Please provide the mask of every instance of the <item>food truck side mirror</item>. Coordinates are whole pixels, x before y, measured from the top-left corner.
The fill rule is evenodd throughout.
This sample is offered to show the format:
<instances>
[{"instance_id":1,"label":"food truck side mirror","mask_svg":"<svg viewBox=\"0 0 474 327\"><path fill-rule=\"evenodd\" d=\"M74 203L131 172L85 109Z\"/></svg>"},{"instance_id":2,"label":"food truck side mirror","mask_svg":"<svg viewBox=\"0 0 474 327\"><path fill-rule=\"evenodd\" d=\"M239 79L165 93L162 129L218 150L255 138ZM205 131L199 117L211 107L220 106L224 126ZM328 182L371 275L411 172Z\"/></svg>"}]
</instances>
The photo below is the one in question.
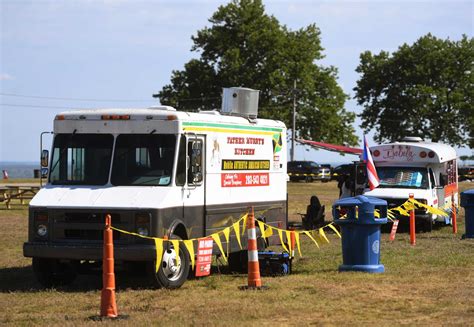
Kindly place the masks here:
<instances>
[{"instance_id":1,"label":"food truck side mirror","mask_svg":"<svg viewBox=\"0 0 474 327\"><path fill-rule=\"evenodd\" d=\"M203 178L202 169L202 141L198 140L193 142L192 143L191 154L190 159L188 156L190 162L189 165L189 169L190 167L189 173L191 174L190 179L191 180L187 182L197 183L201 182Z\"/></svg>"},{"instance_id":2,"label":"food truck side mirror","mask_svg":"<svg viewBox=\"0 0 474 327\"><path fill-rule=\"evenodd\" d=\"M44 167L48 167L49 163L49 151L47 150L42 150L41 157L41 166Z\"/></svg>"}]
</instances>

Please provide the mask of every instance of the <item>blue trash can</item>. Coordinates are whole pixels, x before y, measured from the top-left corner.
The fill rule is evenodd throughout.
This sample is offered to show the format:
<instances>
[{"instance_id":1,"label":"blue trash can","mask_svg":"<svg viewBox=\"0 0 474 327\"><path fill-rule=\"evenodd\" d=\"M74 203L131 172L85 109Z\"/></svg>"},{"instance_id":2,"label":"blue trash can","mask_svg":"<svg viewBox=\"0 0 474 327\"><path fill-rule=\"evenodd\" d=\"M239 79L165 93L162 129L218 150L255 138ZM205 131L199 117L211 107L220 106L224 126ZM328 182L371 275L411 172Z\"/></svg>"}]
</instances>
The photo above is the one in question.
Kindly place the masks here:
<instances>
[{"instance_id":1,"label":"blue trash can","mask_svg":"<svg viewBox=\"0 0 474 327\"><path fill-rule=\"evenodd\" d=\"M380 273L384 272L384 265L380 264L380 247L381 225L387 223L387 202L384 200L360 195L352 198L346 198L336 201L333 207L333 211L334 223L341 227L342 244L343 264L339 266L339 271L359 271L373 273ZM376 218L374 213L377 208L380 214L380 218Z\"/></svg>"},{"instance_id":2,"label":"blue trash can","mask_svg":"<svg viewBox=\"0 0 474 327\"><path fill-rule=\"evenodd\" d=\"M468 238L474 238L474 189L470 189L465 191L461 193L461 206L464 208L465 212L465 233L462 237L463 239Z\"/></svg>"}]
</instances>

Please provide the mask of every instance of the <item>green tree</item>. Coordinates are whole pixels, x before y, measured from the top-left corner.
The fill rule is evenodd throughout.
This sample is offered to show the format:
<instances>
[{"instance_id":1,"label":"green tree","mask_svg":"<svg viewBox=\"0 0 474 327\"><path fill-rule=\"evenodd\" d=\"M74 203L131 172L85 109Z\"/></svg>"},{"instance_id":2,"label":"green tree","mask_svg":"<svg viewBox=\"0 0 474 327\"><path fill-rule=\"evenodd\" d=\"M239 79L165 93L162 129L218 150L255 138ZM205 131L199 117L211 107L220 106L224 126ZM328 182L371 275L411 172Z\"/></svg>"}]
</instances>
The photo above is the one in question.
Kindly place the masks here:
<instances>
[{"instance_id":1,"label":"green tree","mask_svg":"<svg viewBox=\"0 0 474 327\"><path fill-rule=\"evenodd\" d=\"M323 67L315 63L323 57L320 39L320 30L313 24L294 32L281 25L275 17L267 15L261 0L234 0L226 5L220 6L209 20L211 26L198 31L192 38L194 44L191 50L200 53L200 58L190 60L181 71L173 71L170 84L163 87L159 94L161 103L173 106L180 110L192 111L219 108L221 104L222 87L242 86L260 90L259 107L259 117L282 120L289 127L292 123L293 96L297 97L297 126L300 136L333 143L356 145L358 141L352 125L356 115L346 111L344 106L347 96L337 83L337 70L333 67ZM297 86L295 91L293 86L295 81Z\"/></svg>"},{"instance_id":2,"label":"green tree","mask_svg":"<svg viewBox=\"0 0 474 327\"><path fill-rule=\"evenodd\" d=\"M464 36L459 41L443 40L429 34L420 38L412 46L404 44L391 54L382 50L379 54L372 54L369 50L360 55L360 63L356 70L361 76L354 89L356 93L355 97L360 105L365 107L360 115L362 122L361 127L366 131L376 129L375 138L378 142L399 140L405 136L418 136L435 142L440 141L454 145L462 146L467 145L474 146L474 115L473 98L474 92L473 83L474 41Z\"/></svg>"}]
</instances>

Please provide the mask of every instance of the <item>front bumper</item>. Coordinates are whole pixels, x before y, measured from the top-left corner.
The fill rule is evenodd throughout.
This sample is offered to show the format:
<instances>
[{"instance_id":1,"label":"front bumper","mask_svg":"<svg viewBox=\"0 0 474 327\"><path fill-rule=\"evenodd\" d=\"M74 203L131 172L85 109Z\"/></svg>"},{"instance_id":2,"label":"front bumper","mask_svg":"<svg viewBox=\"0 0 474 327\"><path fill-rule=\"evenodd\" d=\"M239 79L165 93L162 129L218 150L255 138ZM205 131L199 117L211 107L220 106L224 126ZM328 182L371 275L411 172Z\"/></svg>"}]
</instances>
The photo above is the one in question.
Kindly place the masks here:
<instances>
[{"instance_id":1,"label":"front bumper","mask_svg":"<svg viewBox=\"0 0 474 327\"><path fill-rule=\"evenodd\" d=\"M28 242L23 244L23 253L25 257L52 258L56 259L79 260L102 260L103 256L103 249L102 244L84 244L62 243ZM156 257L155 245L146 244L126 245L114 244L114 260L133 261L153 261Z\"/></svg>"}]
</instances>

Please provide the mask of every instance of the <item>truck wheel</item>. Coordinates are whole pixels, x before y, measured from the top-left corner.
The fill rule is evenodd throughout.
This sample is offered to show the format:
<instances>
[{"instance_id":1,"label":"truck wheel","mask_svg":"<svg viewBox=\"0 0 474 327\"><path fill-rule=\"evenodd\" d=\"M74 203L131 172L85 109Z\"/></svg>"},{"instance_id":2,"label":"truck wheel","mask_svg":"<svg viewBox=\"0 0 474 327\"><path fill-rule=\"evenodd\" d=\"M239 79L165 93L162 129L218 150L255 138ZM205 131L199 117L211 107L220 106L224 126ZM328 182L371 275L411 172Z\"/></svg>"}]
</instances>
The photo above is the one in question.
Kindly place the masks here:
<instances>
[{"instance_id":1,"label":"truck wheel","mask_svg":"<svg viewBox=\"0 0 474 327\"><path fill-rule=\"evenodd\" d=\"M72 283L75 279L77 275L76 269L72 263L65 262L61 262L57 259L37 258L33 258L32 263L34 273L37 279L43 286L48 288L68 285Z\"/></svg>"},{"instance_id":2,"label":"truck wheel","mask_svg":"<svg viewBox=\"0 0 474 327\"><path fill-rule=\"evenodd\" d=\"M312 183L313 181L313 180L312 176L306 176L305 178L305 182L308 183Z\"/></svg>"},{"instance_id":3,"label":"truck wheel","mask_svg":"<svg viewBox=\"0 0 474 327\"><path fill-rule=\"evenodd\" d=\"M164 242L164 252L158 272L153 273L155 282L158 287L162 288L175 289L181 287L187 279L190 271L190 259L189 254L183 242L179 242L179 262L177 261L176 252L173 246L170 242ZM175 239L181 239L176 236L171 236ZM155 267L155 262L153 268Z\"/></svg>"}]
</instances>

